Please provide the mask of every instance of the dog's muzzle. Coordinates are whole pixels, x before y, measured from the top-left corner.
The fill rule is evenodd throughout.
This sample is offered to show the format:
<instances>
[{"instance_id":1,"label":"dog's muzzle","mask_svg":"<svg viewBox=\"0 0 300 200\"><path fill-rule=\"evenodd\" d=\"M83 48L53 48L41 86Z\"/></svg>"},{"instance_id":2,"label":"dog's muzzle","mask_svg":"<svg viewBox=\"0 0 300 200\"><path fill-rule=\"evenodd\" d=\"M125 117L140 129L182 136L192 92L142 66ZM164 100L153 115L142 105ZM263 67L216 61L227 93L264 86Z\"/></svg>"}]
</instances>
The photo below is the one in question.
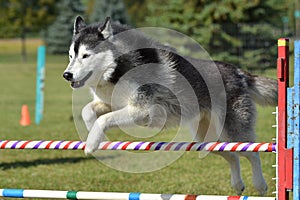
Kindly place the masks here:
<instances>
[{"instance_id":1,"label":"dog's muzzle","mask_svg":"<svg viewBox=\"0 0 300 200\"><path fill-rule=\"evenodd\" d=\"M84 78L78 81L75 81L73 77L73 74L69 72L65 72L63 75L63 76L66 80L71 82L71 87L73 88L77 88L82 87L85 83L90 77L92 75L92 71L90 71Z\"/></svg>"}]
</instances>

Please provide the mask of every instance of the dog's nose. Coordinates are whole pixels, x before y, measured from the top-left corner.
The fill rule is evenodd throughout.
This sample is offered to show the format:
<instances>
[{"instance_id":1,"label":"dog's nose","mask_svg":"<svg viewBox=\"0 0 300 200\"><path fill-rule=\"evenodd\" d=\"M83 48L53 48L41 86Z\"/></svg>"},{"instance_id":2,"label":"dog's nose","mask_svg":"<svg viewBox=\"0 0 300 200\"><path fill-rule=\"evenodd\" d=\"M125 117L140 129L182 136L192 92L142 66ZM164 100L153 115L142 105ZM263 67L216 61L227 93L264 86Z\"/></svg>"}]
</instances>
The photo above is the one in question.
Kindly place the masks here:
<instances>
[{"instance_id":1,"label":"dog's nose","mask_svg":"<svg viewBox=\"0 0 300 200\"><path fill-rule=\"evenodd\" d=\"M63 76L67 81L71 81L73 78L73 74L69 72L65 72L63 75Z\"/></svg>"}]
</instances>

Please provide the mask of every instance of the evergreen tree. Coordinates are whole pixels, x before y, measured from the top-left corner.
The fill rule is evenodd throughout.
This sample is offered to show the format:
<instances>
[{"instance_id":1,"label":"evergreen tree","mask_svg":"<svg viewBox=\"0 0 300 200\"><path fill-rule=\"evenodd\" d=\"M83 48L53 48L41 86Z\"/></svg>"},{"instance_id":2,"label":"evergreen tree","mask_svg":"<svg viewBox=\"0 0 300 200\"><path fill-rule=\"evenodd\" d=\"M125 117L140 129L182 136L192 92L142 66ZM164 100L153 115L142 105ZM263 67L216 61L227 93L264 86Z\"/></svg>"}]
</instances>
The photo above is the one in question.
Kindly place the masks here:
<instances>
[{"instance_id":1,"label":"evergreen tree","mask_svg":"<svg viewBox=\"0 0 300 200\"><path fill-rule=\"evenodd\" d=\"M94 0L94 5L93 10L90 16L89 21L91 22L104 21L107 16L109 16L111 17L113 21L117 21L121 23L122 24L127 24L129 23L128 16L126 12L125 6L123 0L96 0L95 2Z\"/></svg>"},{"instance_id":2,"label":"evergreen tree","mask_svg":"<svg viewBox=\"0 0 300 200\"><path fill-rule=\"evenodd\" d=\"M147 4L149 13L146 18L147 25L154 26L159 26L174 29L186 34L200 43L209 53L215 59L235 63L245 68L249 68L266 66L271 64L276 56L276 41L280 34L280 28L282 28L281 15L285 13L286 6L283 0L260 0L256 1L238 0L228 0L224 1L214 0L205 0L201 1L195 0L173 0L151 1L149 0Z\"/></svg>"},{"instance_id":3,"label":"evergreen tree","mask_svg":"<svg viewBox=\"0 0 300 200\"><path fill-rule=\"evenodd\" d=\"M48 30L46 33L46 40L45 38L47 44L48 52L54 54L63 54L68 52L68 50L71 40L73 33L73 22L76 16L78 15L82 15L84 12L84 8L81 2L81 0L61 0L58 4L57 6L59 10L59 15L51 26L49 26Z\"/></svg>"}]
</instances>

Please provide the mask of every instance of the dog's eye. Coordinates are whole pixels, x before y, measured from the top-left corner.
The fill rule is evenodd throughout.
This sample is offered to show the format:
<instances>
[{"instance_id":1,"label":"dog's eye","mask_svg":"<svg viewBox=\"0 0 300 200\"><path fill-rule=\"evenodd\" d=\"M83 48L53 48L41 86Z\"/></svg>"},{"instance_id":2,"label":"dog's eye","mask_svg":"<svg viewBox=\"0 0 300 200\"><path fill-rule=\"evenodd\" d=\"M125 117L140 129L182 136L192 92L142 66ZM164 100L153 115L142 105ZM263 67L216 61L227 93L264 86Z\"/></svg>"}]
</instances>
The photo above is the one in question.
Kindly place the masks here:
<instances>
[{"instance_id":1,"label":"dog's eye","mask_svg":"<svg viewBox=\"0 0 300 200\"><path fill-rule=\"evenodd\" d=\"M89 57L90 55L88 54L84 54L82 58L84 59Z\"/></svg>"},{"instance_id":2,"label":"dog's eye","mask_svg":"<svg viewBox=\"0 0 300 200\"><path fill-rule=\"evenodd\" d=\"M72 59L72 55L69 55L69 58Z\"/></svg>"}]
</instances>

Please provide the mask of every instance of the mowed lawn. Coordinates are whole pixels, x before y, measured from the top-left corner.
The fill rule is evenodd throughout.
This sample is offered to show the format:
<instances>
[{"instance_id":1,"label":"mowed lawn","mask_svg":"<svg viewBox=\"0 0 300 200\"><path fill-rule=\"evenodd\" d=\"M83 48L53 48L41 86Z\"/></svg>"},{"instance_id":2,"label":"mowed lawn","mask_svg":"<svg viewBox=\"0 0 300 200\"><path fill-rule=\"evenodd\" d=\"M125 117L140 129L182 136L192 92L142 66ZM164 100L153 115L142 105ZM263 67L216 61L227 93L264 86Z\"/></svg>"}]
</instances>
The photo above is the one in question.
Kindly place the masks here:
<instances>
[{"instance_id":1,"label":"mowed lawn","mask_svg":"<svg viewBox=\"0 0 300 200\"><path fill-rule=\"evenodd\" d=\"M106 166L92 157L86 157L82 151L21 150L0 150L0 188L12 188L62 190L103 191L130 192L157 193L178 193L235 195L230 183L230 172L229 167L225 160L218 156L211 154L202 159L199 158L199 153L195 152L186 153L170 165L160 170L146 173L131 173L121 172ZM21 62L20 49L20 40L0 40L0 83L1 87L0 98L0 140L8 139L15 140L80 140L72 118L72 91L68 84L62 79L62 74L68 62L68 56L59 56L47 55L46 62L45 99L44 117L40 125L34 125L36 68L36 48L43 42L37 39L27 40L28 60L25 64ZM258 107L257 141L271 142L275 134L275 129L271 127L275 122L275 116L270 113L276 109L269 107ZM271 167L275 162L275 153L261 153L263 172L269 187L267 196L275 196L271 193L275 190L275 183L272 179L275 175L275 169ZM245 158L241 158L241 169L246 188L244 195L257 195L252 183L252 178L250 164ZM33 124L25 128L19 125L21 108L22 104L28 104ZM162 141L168 139L172 134L172 130L161 133L157 138L147 140L158 139ZM117 140L123 140L122 132L116 129L109 132ZM275 70L266 72L267 76L275 77ZM131 162L129 159L122 162ZM274 58L274 65L277 59ZM105 159L114 159L108 157Z\"/></svg>"}]
</instances>

